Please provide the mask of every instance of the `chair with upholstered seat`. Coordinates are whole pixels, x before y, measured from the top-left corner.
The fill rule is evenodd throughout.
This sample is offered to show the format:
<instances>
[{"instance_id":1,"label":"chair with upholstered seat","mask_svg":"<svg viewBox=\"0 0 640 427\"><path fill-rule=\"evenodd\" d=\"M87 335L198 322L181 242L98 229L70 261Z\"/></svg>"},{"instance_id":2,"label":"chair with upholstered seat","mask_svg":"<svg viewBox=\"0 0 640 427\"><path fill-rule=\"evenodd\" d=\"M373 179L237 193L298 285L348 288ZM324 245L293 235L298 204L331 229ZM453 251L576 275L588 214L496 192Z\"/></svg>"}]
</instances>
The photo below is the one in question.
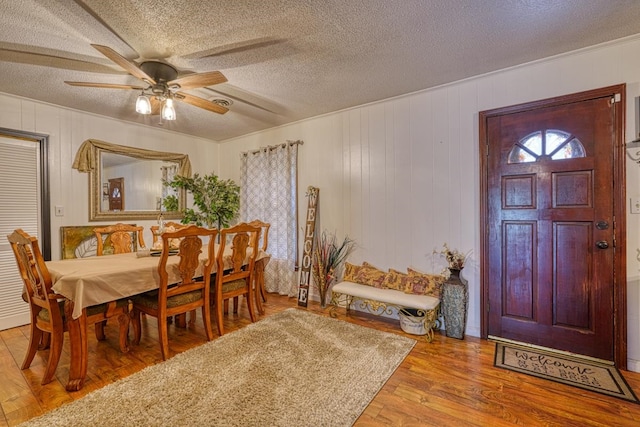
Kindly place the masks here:
<instances>
[{"instance_id":1,"label":"chair with upholstered seat","mask_svg":"<svg viewBox=\"0 0 640 427\"><path fill-rule=\"evenodd\" d=\"M97 242L96 256L100 256L110 254L115 254L128 253L137 251L138 247L145 247L143 236L143 227L129 224L117 223L118 224L101 227L97 227L93 229ZM104 328L106 325L106 321L95 324L95 332L98 339L104 339ZM105 243L108 240L112 249L108 254L105 250Z\"/></svg>"},{"instance_id":2,"label":"chair with upholstered seat","mask_svg":"<svg viewBox=\"0 0 640 427\"><path fill-rule=\"evenodd\" d=\"M52 290L52 280L40 250L37 238L30 236L21 229L17 229L7 237L14 254L20 275L24 283L26 292L26 299L30 306L30 316L31 320L29 345L21 369L27 369L31 364L37 351L49 348L49 357L42 381L43 385L52 381L60 358L63 344L64 332L68 330L65 309L65 298ZM120 300L109 303L88 307L82 310L85 318L85 325L101 323L110 317L117 316L120 324L120 347L123 352L128 352L129 300ZM82 345L86 348L86 340Z\"/></svg>"},{"instance_id":3,"label":"chair with upholstered seat","mask_svg":"<svg viewBox=\"0 0 640 427\"><path fill-rule=\"evenodd\" d=\"M152 238L152 250L162 250L162 240L159 233L160 227L158 224L150 227ZM177 223L170 221L163 224L164 231L174 231L188 226L188 224ZM176 316L176 325L182 327L186 327L186 314L183 314ZM171 249L176 249L179 245L179 240L177 239L169 240ZM194 324L196 315L195 311L192 312L190 324ZM169 323L172 323L173 317L168 318Z\"/></svg>"},{"instance_id":4,"label":"chair with upholstered seat","mask_svg":"<svg viewBox=\"0 0 640 427\"><path fill-rule=\"evenodd\" d=\"M254 280L254 284L256 297L256 306L260 314L264 314L264 309L262 303L267 301L264 277L265 265L268 259L264 259L256 260ZM267 252L268 244L268 237L270 224L259 220L250 221L249 224L261 228L260 240L263 242L258 248L264 252Z\"/></svg>"},{"instance_id":5,"label":"chair with upholstered seat","mask_svg":"<svg viewBox=\"0 0 640 427\"><path fill-rule=\"evenodd\" d=\"M215 260L215 240L218 230L199 227L193 224L175 231L162 233L163 247L159 260L158 268L159 280L159 289L133 297L133 309L134 343L139 344L141 337L141 313L156 317L158 321L158 333L163 361L169 358L168 331L167 321L168 317L186 313L201 307L207 341L213 340L210 310L210 289L211 273ZM169 261L176 258L169 258L171 249L169 243L170 239L180 239L179 251L177 255L178 262ZM208 238L206 260L199 255L203 252L203 238Z\"/></svg>"},{"instance_id":6,"label":"chair with upholstered seat","mask_svg":"<svg viewBox=\"0 0 640 427\"><path fill-rule=\"evenodd\" d=\"M97 255L100 256L106 254L104 249L106 240L109 240L113 249L113 254L128 253L137 251L138 247L145 247L143 236L144 227L119 223L118 224L102 227L97 227L93 230L96 236L97 242Z\"/></svg>"},{"instance_id":7,"label":"chair with upholstered seat","mask_svg":"<svg viewBox=\"0 0 640 427\"><path fill-rule=\"evenodd\" d=\"M225 301L242 295L247 304L250 317L253 323L256 319L253 304L252 293L253 277L258 250L260 227L253 226L246 223L241 223L229 228L221 229L220 234L220 246L218 250L215 280L215 288L211 290L215 296L214 303L216 311L216 320L218 331L221 337L224 333L223 317Z\"/></svg>"}]
</instances>

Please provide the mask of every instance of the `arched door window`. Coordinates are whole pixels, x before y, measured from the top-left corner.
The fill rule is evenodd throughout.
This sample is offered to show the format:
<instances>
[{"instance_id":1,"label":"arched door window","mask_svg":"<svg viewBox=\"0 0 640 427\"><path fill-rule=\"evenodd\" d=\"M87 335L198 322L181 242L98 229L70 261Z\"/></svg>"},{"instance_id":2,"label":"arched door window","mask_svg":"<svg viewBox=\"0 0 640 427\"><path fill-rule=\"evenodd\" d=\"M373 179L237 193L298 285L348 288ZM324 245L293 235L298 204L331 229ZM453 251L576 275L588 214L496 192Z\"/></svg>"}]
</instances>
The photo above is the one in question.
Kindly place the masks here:
<instances>
[{"instance_id":1,"label":"arched door window","mask_svg":"<svg viewBox=\"0 0 640 427\"><path fill-rule=\"evenodd\" d=\"M508 163L524 163L535 162L542 158L549 158L552 160L557 160L586 157L584 146L578 139L569 133L559 130L551 130L538 131L531 133L516 143L509 154Z\"/></svg>"}]
</instances>

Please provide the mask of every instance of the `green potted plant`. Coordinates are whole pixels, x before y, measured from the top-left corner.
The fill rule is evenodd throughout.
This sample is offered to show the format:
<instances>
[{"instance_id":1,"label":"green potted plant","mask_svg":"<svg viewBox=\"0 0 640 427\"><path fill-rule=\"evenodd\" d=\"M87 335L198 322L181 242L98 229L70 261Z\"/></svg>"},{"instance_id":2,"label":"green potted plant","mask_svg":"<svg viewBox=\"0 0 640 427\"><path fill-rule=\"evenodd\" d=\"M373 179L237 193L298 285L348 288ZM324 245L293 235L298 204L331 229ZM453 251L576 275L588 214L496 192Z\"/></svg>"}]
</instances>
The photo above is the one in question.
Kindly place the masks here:
<instances>
[{"instance_id":1,"label":"green potted plant","mask_svg":"<svg viewBox=\"0 0 640 427\"><path fill-rule=\"evenodd\" d=\"M228 227L238 214L240 199L240 187L232 180L222 180L213 173L201 176L197 173L190 177L176 176L173 180L164 182L165 185L175 189L184 189L193 196L193 208L186 208L182 211L183 217L181 223L194 223L200 226L215 227L221 228ZM169 197L164 200L165 207L173 202Z\"/></svg>"},{"instance_id":2,"label":"green potted plant","mask_svg":"<svg viewBox=\"0 0 640 427\"><path fill-rule=\"evenodd\" d=\"M179 211L179 201L177 196L173 195L167 195L162 201L164 207L166 212L175 212Z\"/></svg>"}]
</instances>

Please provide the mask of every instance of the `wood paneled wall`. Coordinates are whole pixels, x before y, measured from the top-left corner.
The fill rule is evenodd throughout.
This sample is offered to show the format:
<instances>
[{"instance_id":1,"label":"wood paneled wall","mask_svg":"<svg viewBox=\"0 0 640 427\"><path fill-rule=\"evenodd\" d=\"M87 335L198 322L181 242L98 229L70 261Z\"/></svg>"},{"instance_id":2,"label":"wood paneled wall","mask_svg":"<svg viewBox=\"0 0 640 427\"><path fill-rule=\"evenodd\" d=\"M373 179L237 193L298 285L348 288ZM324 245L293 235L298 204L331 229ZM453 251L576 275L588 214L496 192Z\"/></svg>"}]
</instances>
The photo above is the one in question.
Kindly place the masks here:
<instances>
[{"instance_id":1,"label":"wood paneled wall","mask_svg":"<svg viewBox=\"0 0 640 427\"><path fill-rule=\"evenodd\" d=\"M300 139L305 142L299 151L299 193L302 201L307 185L320 187L319 226L340 236L347 234L358 241L359 249L351 261L368 261L381 268L404 269L408 266L437 273L444 267L443 260L432 252L440 249L444 242L463 251L472 250L470 261L463 272L470 284L470 306L467 334L478 336L480 332L479 243L479 184L478 115L480 111L627 82L627 141L636 138L636 97L640 96L640 37L634 37L485 75L437 88L325 115L238 138L222 141L220 154L225 160L219 172L226 178L239 178L239 153L263 146L276 144L288 139ZM628 294L629 368L640 372L640 262L636 258L636 249L640 247L640 215L628 214L629 290ZM640 166L629 161L627 166L627 194L640 196ZM305 204L300 202L301 219Z\"/></svg>"},{"instance_id":2,"label":"wood paneled wall","mask_svg":"<svg viewBox=\"0 0 640 427\"><path fill-rule=\"evenodd\" d=\"M300 218L304 217L304 192L308 185L320 187L320 226L327 230L356 239L360 246L352 262L368 261L382 268L404 269L408 266L437 273L444 265L443 260L432 252L446 242L452 247L473 251L463 275L469 280L471 297L467 334L479 335L480 325L478 253L479 249L478 118L479 111L621 83L627 83L626 141L634 139L638 133L637 99L640 94L640 35L610 43L492 73L441 87L337 112L225 141L220 144L159 129L149 128L8 95L0 94L0 127L49 134L51 144L51 204L65 206L65 217L52 217L54 259L60 256L59 226L88 224L88 177L70 168L74 155L83 140L93 138L130 146L189 153L195 171L203 173L214 171L224 178L239 179L240 153L289 139L303 139L304 143L299 152L299 182ZM640 262L636 257L640 244L640 215L627 214L629 369L640 372ZM627 196L640 198L640 165L627 161ZM141 225L149 226L151 222L140 221Z\"/></svg>"}]
</instances>

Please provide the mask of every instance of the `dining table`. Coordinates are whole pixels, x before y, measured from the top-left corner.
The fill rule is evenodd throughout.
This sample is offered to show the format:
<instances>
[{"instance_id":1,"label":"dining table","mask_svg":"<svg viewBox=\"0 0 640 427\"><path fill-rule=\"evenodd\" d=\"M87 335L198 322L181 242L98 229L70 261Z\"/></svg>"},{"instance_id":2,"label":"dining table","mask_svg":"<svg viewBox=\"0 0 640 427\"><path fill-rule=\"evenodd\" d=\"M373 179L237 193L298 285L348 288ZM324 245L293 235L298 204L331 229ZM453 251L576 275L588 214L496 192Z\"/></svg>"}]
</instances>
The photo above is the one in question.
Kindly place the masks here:
<instances>
[{"instance_id":1,"label":"dining table","mask_svg":"<svg viewBox=\"0 0 640 427\"><path fill-rule=\"evenodd\" d=\"M64 309L67 320L70 343L70 357L69 380L65 388L69 391L77 391L83 387L87 371L88 349L88 333L85 319L86 307L108 303L158 289L160 280L158 270L159 252L148 251L50 261L46 262L53 284L52 288L56 293L65 297ZM170 267L178 264L180 257L171 255L166 263L170 281L179 282L179 269ZM196 276L202 273L207 254L206 245L202 250L200 265L196 271ZM260 264L266 264L271 257L265 252L261 250L255 261L262 260ZM216 271L216 265L214 261L212 273ZM231 252L229 248L229 267Z\"/></svg>"}]
</instances>

